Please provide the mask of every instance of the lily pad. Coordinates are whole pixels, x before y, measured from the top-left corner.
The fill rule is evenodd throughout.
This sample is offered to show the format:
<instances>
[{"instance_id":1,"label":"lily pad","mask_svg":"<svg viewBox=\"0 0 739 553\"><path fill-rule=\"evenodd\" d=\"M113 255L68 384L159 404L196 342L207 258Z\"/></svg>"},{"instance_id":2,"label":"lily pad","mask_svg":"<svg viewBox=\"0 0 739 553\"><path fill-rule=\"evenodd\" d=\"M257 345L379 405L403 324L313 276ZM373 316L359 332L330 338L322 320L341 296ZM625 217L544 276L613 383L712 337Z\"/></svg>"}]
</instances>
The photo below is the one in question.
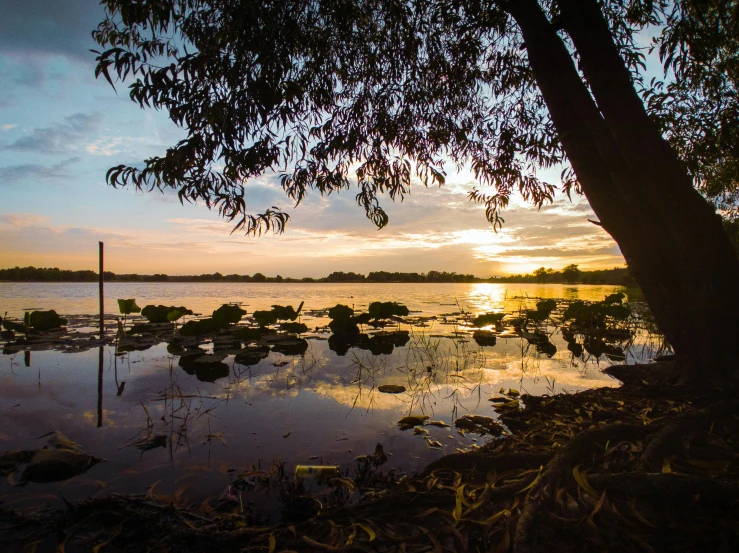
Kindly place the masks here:
<instances>
[{"instance_id":1,"label":"lily pad","mask_svg":"<svg viewBox=\"0 0 739 553\"><path fill-rule=\"evenodd\" d=\"M256 321L261 329L271 324L275 324L277 321L277 317L273 310L258 310L253 313L253 317Z\"/></svg>"},{"instance_id":2,"label":"lily pad","mask_svg":"<svg viewBox=\"0 0 739 553\"><path fill-rule=\"evenodd\" d=\"M246 341L259 340L261 339L261 332L255 328L241 327L236 330L233 334L234 337L240 340Z\"/></svg>"},{"instance_id":3,"label":"lily pad","mask_svg":"<svg viewBox=\"0 0 739 553\"><path fill-rule=\"evenodd\" d=\"M395 302L374 302L369 305L368 311L370 316L374 319L386 319L395 316L405 316L409 315L409 311L406 306Z\"/></svg>"},{"instance_id":4,"label":"lily pad","mask_svg":"<svg viewBox=\"0 0 739 553\"><path fill-rule=\"evenodd\" d=\"M352 318L354 314L354 310L346 305L338 304L328 310L328 316L334 321L346 321Z\"/></svg>"},{"instance_id":5,"label":"lily pad","mask_svg":"<svg viewBox=\"0 0 739 553\"><path fill-rule=\"evenodd\" d=\"M180 329L180 334L184 336L198 336L214 332L220 329L216 322L211 318L204 319L187 321Z\"/></svg>"},{"instance_id":6,"label":"lily pad","mask_svg":"<svg viewBox=\"0 0 739 553\"><path fill-rule=\"evenodd\" d=\"M136 303L135 297L130 299L117 299L120 313L126 315L134 313L140 313L141 309Z\"/></svg>"},{"instance_id":7,"label":"lily pad","mask_svg":"<svg viewBox=\"0 0 739 553\"><path fill-rule=\"evenodd\" d=\"M193 350L187 350L180 358L178 364L187 373L195 376L199 381L206 382L215 382L217 379L227 377L230 373L230 367L221 361L226 357L222 354L208 354L200 348Z\"/></svg>"},{"instance_id":8,"label":"lily pad","mask_svg":"<svg viewBox=\"0 0 739 553\"><path fill-rule=\"evenodd\" d=\"M285 355L303 355L307 350L309 345L306 340L299 338L292 338L294 339L280 341L273 346L273 351Z\"/></svg>"},{"instance_id":9,"label":"lily pad","mask_svg":"<svg viewBox=\"0 0 739 553\"><path fill-rule=\"evenodd\" d=\"M237 305L229 304L225 304L213 311L212 318L216 326L223 328L231 324L238 323L246 313L246 311Z\"/></svg>"},{"instance_id":10,"label":"lily pad","mask_svg":"<svg viewBox=\"0 0 739 553\"><path fill-rule=\"evenodd\" d=\"M281 329L286 332L292 334L300 334L304 333L308 331L308 327L304 323L290 322L285 322L280 325Z\"/></svg>"},{"instance_id":11,"label":"lily pad","mask_svg":"<svg viewBox=\"0 0 739 553\"><path fill-rule=\"evenodd\" d=\"M495 346L497 342L497 338L495 334L489 331L476 331L473 335L473 340L480 346Z\"/></svg>"},{"instance_id":12,"label":"lily pad","mask_svg":"<svg viewBox=\"0 0 739 553\"><path fill-rule=\"evenodd\" d=\"M426 420L430 418L428 415L423 415L413 414L408 416L404 417L398 421L398 425L404 430L417 426L423 425Z\"/></svg>"},{"instance_id":13,"label":"lily pad","mask_svg":"<svg viewBox=\"0 0 739 553\"><path fill-rule=\"evenodd\" d=\"M402 393L406 391L406 387L399 385L382 385L377 388L381 393L396 394Z\"/></svg>"},{"instance_id":14,"label":"lily pad","mask_svg":"<svg viewBox=\"0 0 739 553\"><path fill-rule=\"evenodd\" d=\"M61 317L53 310L49 310L47 311L35 311L31 312L28 318L29 320L29 326L37 330L48 330L55 329L67 324L67 319Z\"/></svg>"},{"instance_id":15,"label":"lily pad","mask_svg":"<svg viewBox=\"0 0 739 553\"><path fill-rule=\"evenodd\" d=\"M502 319L506 316L505 313L488 313L476 317L473 321L474 326L479 328L487 326L493 325L502 321Z\"/></svg>"},{"instance_id":16,"label":"lily pad","mask_svg":"<svg viewBox=\"0 0 739 553\"><path fill-rule=\"evenodd\" d=\"M278 320L286 320L295 321L299 315L305 302L301 302L297 310L296 310L290 305L286 306L276 305L272 305L272 310Z\"/></svg>"},{"instance_id":17,"label":"lily pad","mask_svg":"<svg viewBox=\"0 0 739 553\"><path fill-rule=\"evenodd\" d=\"M192 311L182 306L172 306L156 305L150 304L141 309L141 315L147 319L151 323L164 323L171 322L168 318L169 312L178 311L183 315L193 315Z\"/></svg>"},{"instance_id":18,"label":"lily pad","mask_svg":"<svg viewBox=\"0 0 739 553\"><path fill-rule=\"evenodd\" d=\"M256 346L245 348L235 356L235 362L239 364L249 366L258 364L263 359L269 355L270 349L268 346Z\"/></svg>"}]
</instances>

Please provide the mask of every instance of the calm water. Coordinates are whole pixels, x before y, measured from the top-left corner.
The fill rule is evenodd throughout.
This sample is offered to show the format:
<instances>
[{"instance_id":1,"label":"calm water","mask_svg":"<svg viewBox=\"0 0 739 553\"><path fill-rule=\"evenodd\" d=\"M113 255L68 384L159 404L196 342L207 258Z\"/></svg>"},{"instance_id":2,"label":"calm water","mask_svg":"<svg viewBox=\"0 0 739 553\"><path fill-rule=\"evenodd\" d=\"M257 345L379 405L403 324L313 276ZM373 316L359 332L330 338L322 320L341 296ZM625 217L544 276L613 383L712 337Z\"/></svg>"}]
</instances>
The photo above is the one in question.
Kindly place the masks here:
<instances>
[{"instance_id":1,"label":"calm water","mask_svg":"<svg viewBox=\"0 0 739 553\"><path fill-rule=\"evenodd\" d=\"M254 310L305 302L303 320L309 328L307 353L293 357L274 352L254 366L239 365L230 354L224 361L228 369L213 382L202 381L178 367L178 356L167 353L167 343L117 356L113 346L72 353L37 351L0 356L0 451L40 448L44 442L35 438L56 429L107 461L66 482L13 487L0 483L0 503L10 506L34 500L54 502L60 494L70 500L110 493L141 493L156 481L156 493L174 496L184 504L222 495L234 475L256 466L267 467L274 461L285 462L288 471L296 464L337 464L350 469L357 455L371 453L379 441L391 456L387 467L412 472L444 454L480 445L485 438L460 434L453 428L429 427L429 437L442 443L442 448L430 447L425 437L398 429L397 420L410 413L425 413L449 424L466 412L494 416L489 398L502 387L542 394L617 384L600 370L611 363L606 357L575 359L557 330L549 328L558 351L550 356L538 352L521 337L499 338L496 346L480 348L457 322L459 312L480 313L503 309L510 312L535 304L535 298L600 300L621 288L610 286L456 284L293 284L241 283L174 284L111 283L106 285L106 312L117 314L117 298L136 298L138 304L183 305L205 315L225 302L240 302L250 315ZM372 300L406 303L414 317L438 317L400 328L411 331L411 342L387 355L371 355L368 351L352 349L342 356L329 349L326 332L320 330L328 321L319 311L341 302L364 311ZM91 314L97 310L97 284L0 283L0 313L21 318L24 309L54 309L62 314ZM650 358L656 346L643 335L627 351L627 363ZM167 446L143 452L129 444L150 434L166 436ZM406 394L392 395L377 392L380 384L399 384L409 388ZM269 494L248 498L272 510L278 499ZM98 376L102 356L102 379Z\"/></svg>"}]
</instances>

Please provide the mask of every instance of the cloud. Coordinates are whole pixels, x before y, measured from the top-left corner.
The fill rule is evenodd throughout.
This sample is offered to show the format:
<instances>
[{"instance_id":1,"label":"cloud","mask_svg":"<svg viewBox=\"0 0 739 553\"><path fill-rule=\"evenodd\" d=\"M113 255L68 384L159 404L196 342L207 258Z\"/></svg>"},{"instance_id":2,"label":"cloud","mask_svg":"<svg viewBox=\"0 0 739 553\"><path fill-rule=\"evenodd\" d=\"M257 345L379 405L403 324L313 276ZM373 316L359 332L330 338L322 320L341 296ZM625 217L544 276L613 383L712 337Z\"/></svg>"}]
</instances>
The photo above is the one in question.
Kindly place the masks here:
<instances>
[{"instance_id":1,"label":"cloud","mask_svg":"<svg viewBox=\"0 0 739 553\"><path fill-rule=\"evenodd\" d=\"M66 117L63 122L52 124L48 126L34 129L29 135L20 138L4 147L9 150L51 154L65 153L78 150L80 141L88 137L90 133L94 132L100 127L102 120L101 114L91 114L77 113Z\"/></svg>"},{"instance_id":2,"label":"cloud","mask_svg":"<svg viewBox=\"0 0 739 553\"><path fill-rule=\"evenodd\" d=\"M30 213L17 213L0 214L0 232L18 231L28 227L38 227L49 222L49 218L48 217Z\"/></svg>"},{"instance_id":3,"label":"cloud","mask_svg":"<svg viewBox=\"0 0 739 553\"><path fill-rule=\"evenodd\" d=\"M0 131L8 131L18 126L18 124L2 124L4 125L0 125Z\"/></svg>"},{"instance_id":4,"label":"cloud","mask_svg":"<svg viewBox=\"0 0 739 553\"><path fill-rule=\"evenodd\" d=\"M88 50L97 46L91 37L91 32L104 17L104 12L98 0L4 0L0 25L0 54L47 56L61 56L80 61L90 62L94 57Z\"/></svg>"},{"instance_id":5,"label":"cloud","mask_svg":"<svg viewBox=\"0 0 739 553\"><path fill-rule=\"evenodd\" d=\"M39 180L51 180L71 177L70 173L66 171L67 167L82 160L78 157L72 157L52 166L47 166L36 164L29 164L0 167L0 185L7 184L11 184L22 181Z\"/></svg>"}]
</instances>

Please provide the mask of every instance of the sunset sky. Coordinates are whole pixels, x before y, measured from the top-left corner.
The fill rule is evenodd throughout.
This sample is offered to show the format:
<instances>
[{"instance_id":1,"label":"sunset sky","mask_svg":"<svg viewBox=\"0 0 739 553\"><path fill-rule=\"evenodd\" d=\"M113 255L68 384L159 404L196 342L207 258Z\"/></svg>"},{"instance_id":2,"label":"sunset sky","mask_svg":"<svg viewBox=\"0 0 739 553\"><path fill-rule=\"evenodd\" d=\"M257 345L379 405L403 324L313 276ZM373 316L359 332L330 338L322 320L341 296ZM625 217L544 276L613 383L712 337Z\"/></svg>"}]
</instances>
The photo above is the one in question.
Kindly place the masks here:
<instances>
[{"instance_id":1,"label":"sunset sky","mask_svg":"<svg viewBox=\"0 0 739 553\"><path fill-rule=\"evenodd\" d=\"M471 174L449 172L446 187L427 189L418 184L402 204L384 201L391 223L379 232L364 216L351 192L324 198L312 193L300 207L290 211L292 219L283 235L254 238L231 232L231 226L202 205L180 205L176 194L146 193L112 189L105 184L105 170L120 163L131 164L163 152L186 135L160 112L143 111L128 99L126 87L119 87L117 95L104 80L95 80L92 30L104 16L97 0L4 0L0 28L0 268L29 265L75 269L96 269L97 240L106 244L106 269L116 272L187 274L211 272L292 276L324 276L333 270L367 272L374 270L426 272L433 269L471 273L481 277L531 271L541 266L556 268L575 262L583 269L624 266L618 247L603 230L587 221L596 218L583 197L571 203L563 193L554 204L538 211L516 199L505 213L506 225L496 234L484 219L484 208L468 203L466 195L475 186ZM247 183L247 204L255 212L272 205L291 207L272 174ZM548 174L556 184L559 170Z\"/></svg>"}]
</instances>

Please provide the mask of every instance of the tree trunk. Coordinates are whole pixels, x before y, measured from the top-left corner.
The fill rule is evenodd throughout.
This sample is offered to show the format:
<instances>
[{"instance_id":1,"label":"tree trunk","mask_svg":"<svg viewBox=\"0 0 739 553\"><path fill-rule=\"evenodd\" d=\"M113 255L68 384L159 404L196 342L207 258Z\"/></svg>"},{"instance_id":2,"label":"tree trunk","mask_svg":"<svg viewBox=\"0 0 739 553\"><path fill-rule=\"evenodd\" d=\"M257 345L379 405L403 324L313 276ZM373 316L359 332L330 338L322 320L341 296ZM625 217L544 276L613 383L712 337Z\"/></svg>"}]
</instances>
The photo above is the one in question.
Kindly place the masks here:
<instances>
[{"instance_id":1,"label":"tree trunk","mask_svg":"<svg viewBox=\"0 0 739 553\"><path fill-rule=\"evenodd\" d=\"M707 380L722 386L736 385L739 373L731 345L734 337L739 335L739 261L712 207L694 189L689 175L647 114L595 0L560 0L563 24L579 53L581 66L590 88L586 87L568 51L536 0L517 0L506 5L522 31L530 63L565 150L585 194L604 227L618 243L653 312L657 322L678 355L688 377L696 383Z\"/></svg>"}]
</instances>

